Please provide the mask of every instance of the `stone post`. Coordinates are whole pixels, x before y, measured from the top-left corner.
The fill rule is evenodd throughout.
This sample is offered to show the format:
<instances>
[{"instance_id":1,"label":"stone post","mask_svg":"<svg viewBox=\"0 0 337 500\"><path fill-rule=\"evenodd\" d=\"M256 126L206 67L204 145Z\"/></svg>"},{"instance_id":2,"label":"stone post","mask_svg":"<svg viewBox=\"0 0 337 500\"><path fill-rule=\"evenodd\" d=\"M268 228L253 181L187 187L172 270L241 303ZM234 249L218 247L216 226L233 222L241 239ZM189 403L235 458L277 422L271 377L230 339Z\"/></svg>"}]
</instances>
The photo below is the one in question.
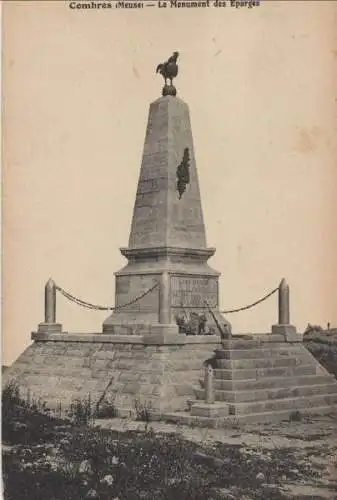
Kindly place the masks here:
<instances>
[{"instance_id":1,"label":"stone post","mask_svg":"<svg viewBox=\"0 0 337 500\"><path fill-rule=\"evenodd\" d=\"M50 278L46 284L45 287L45 323L50 324L55 323L56 321L56 287L54 281Z\"/></svg>"},{"instance_id":2,"label":"stone post","mask_svg":"<svg viewBox=\"0 0 337 500\"><path fill-rule=\"evenodd\" d=\"M150 332L143 335L143 341L145 345L178 344L185 344L186 335L180 334L178 327L175 323L171 323L170 302L170 274L165 270L160 276L159 281L159 299L158 322L157 324L152 324L150 328Z\"/></svg>"},{"instance_id":3,"label":"stone post","mask_svg":"<svg viewBox=\"0 0 337 500\"><path fill-rule=\"evenodd\" d=\"M214 402L213 381L213 370L212 366L209 364L205 367L205 378L204 382L205 390L205 402L209 404L215 403Z\"/></svg>"},{"instance_id":4,"label":"stone post","mask_svg":"<svg viewBox=\"0 0 337 500\"><path fill-rule=\"evenodd\" d=\"M170 277L168 272L164 271L162 275L161 274L159 293L159 323L167 325L170 324Z\"/></svg>"},{"instance_id":5,"label":"stone post","mask_svg":"<svg viewBox=\"0 0 337 500\"><path fill-rule=\"evenodd\" d=\"M272 334L284 335L286 341L297 341L301 340L300 336L297 334L296 327L290 324L290 297L289 286L284 278L283 278L279 286L278 293L278 324L272 326Z\"/></svg>"},{"instance_id":6,"label":"stone post","mask_svg":"<svg viewBox=\"0 0 337 500\"><path fill-rule=\"evenodd\" d=\"M286 282L284 278L283 278L279 286L278 297L278 305L279 309L278 314L278 324L283 325L290 324L290 316L289 293L289 286Z\"/></svg>"},{"instance_id":7,"label":"stone post","mask_svg":"<svg viewBox=\"0 0 337 500\"><path fill-rule=\"evenodd\" d=\"M45 286L45 299L44 322L39 324L38 331L40 333L62 333L62 325L56 322L56 286L54 281L50 278Z\"/></svg>"}]
</instances>

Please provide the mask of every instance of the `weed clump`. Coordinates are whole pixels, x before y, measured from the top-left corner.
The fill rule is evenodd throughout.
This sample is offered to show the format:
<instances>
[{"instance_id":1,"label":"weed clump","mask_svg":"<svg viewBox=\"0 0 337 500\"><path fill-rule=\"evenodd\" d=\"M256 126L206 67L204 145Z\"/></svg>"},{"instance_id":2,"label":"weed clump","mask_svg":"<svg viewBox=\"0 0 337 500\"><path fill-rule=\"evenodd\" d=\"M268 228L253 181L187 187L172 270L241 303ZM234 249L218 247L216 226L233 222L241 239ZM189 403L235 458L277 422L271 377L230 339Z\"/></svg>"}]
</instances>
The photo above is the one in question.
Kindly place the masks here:
<instances>
[{"instance_id":1,"label":"weed clump","mask_svg":"<svg viewBox=\"0 0 337 500\"><path fill-rule=\"evenodd\" d=\"M151 401L148 401L142 402L139 400L135 400L135 408L136 420L144 422L149 423L153 420L153 417L154 413Z\"/></svg>"}]
</instances>

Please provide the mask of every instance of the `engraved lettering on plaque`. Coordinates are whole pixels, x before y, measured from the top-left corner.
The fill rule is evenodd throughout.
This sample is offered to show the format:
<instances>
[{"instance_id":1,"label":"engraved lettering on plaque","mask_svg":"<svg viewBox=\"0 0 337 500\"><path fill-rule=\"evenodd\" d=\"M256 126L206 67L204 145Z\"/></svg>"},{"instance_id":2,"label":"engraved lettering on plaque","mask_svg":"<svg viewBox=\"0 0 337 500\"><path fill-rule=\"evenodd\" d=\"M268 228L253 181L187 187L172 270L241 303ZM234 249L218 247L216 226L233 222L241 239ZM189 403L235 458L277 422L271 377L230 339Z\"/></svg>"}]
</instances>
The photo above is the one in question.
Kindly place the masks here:
<instances>
[{"instance_id":1,"label":"engraved lettering on plaque","mask_svg":"<svg viewBox=\"0 0 337 500\"><path fill-rule=\"evenodd\" d=\"M217 307L218 303L218 284L216 278L208 277L201 278L172 276L171 281L171 301L172 307L180 307L205 308L205 300L211 308Z\"/></svg>"}]
</instances>

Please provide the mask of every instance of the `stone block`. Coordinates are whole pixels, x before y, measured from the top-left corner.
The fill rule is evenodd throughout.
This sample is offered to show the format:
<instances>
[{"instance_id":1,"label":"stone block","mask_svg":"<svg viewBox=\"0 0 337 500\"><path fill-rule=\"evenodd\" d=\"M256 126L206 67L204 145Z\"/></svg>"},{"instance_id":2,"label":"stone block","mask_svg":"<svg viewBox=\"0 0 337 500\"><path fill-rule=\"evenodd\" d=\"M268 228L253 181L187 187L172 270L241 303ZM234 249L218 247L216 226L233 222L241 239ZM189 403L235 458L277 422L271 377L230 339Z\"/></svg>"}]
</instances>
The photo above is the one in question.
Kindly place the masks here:
<instances>
[{"instance_id":1,"label":"stone block","mask_svg":"<svg viewBox=\"0 0 337 500\"><path fill-rule=\"evenodd\" d=\"M131 350L117 350L119 351L115 351L114 358L116 360L127 360L132 358L133 356L133 351Z\"/></svg>"},{"instance_id":2,"label":"stone block","mask_svg":"<svg viewBox=\"0 0 337 500\"><path fill-rule=\"evenodd\" d=\"M278 324L272 326L272 335L276 334L277 335L283 335L286 341L289 342L302 342L302 335L298 335L296 329L296 327L292 325L284 325Z\"/></svg>"},{"instance_id":3,"label":"stone block","mask_svg":"<svg viewBox=\"0 0 337 500\"><path fill-rule=\"evenodd\" d=\"M40 323L38 326L38 333L51 333L55 334L62 333L62 325L58 323Z\"/></svg>"},{"instance_id":4,"label":"stone block","mask_svg":"<svg viewBox=\"0 0 337 500\"><path fill-rule=\"evenodd\" d=\"M201 403L194 403L191 408L191 413L190 411L191 416L204 417L223 417L229 415L229 405L225 403L213 403L209 404L200 402Z\"/></svg>"},{"instance_id":5,"label":"stone block","mask_svg":"<svg viewBox=\"0 0 337 500\"><path fill-rule=\"evenodd\" d=\"M243 390L252 391L262 389L266 389L283 388L297 386L302 386L320 384L328 384L335 381L335 377L331 376L319 375L313 374L315 375L307 375L283 377L282 378L276 377L271 377L263 379L237 380L223 380L225 379L213 380L215 390L234 391L245 391Z\"/></svg>"},{"instance_id":6,"label":"stone block","mask_svg":"<svg viewBox=\"0 0 337 500\"><path fill-rule=\"evenodd\" d=\"M137 373L131 372L120 372L118 379L120 382L124 382L136 381L138 382L140 377L139 376Z\"/></svg>"},{"instance_id":7,"label":"stone block","mask_svg":"<svg viewBox=\"0 0 337 500\"><path fill-rule=\"evenodd\" d=\"M195 389L191 385L181 383L183 384L177 385L175 385L175 389L178 396L194 396L195 394Z\"/></svg>"},{"instance_id":8,"label":"stone block","mask_svg":"<svg viewBox=\"0 0 337 500\"><path fill-rule=\"evenodd\" d=\"M139 394L144 395L149 395L153 394L154 389L154 385L150 384L145 385L141 384L139 387Z\"/></svg>"},{"instance_id":9,"label":"stone block","mask_svg":"<svg viewBox=\"0 0 337 500\"><path fill-rule=\"evenodd\" d=\"M239 369L235 370L227 369L215 369L214 374L217 379L234 380L261 379L272 377L278 377L304 375L312 375L316 374L316 366L312 364L306 364L308 365L296 366L284 367L270 368L248 369Z\"/></svg>"},{"instance_id":10,"label":"stone block","mask_svg":"<svg viewBox=\"0 0 337 500\"><path fill-rule=\"evenodd\" d=\"M199 360L195 360L193 358L189 359L184 360L186 361L172 360L168 360L167 365L172 372L177 372L175 371L183 372L187 372L191 370L201 370L202 368L202 364Z\"/></svg>"},{"instance_id":11,"label":"stone block","mask_svg":"<svg viewBox=\"0 0 337 500\"><path fill-rule=\"evenodd\" d=\"M275 358L295 356L299 354L298 346L286 343L284 345L277 348L272 347L268 347L268 345L262 345L260 349L255 348L251 349L215 349L215 355L217 359L229 359L234 360L254 358Z\"/></svg>"},{"instance_id":12,"label":"stone block","mask_svg":"<svg viewBox=\"0 0 337 500\"><path fill-rule=\"evenodd\" d=\"M140 361L147 361L148 359L152 359L152 357L151 353L146 352L145 348L144 350L140 351L137 351L133 352L131 357L133 361L137 363Z\"/></svg>"},{"instance_id":13,"label":"stone block","mask_svg":"<svg viewBox=\"0 0 337 500\"><path fill-rule=\"evenodd\" d=\"M107 360L103 359L95 358L89 358L90 366L91 368L96 369L100 369L100 368L104 369L108 367L108 365Z\"/></svg>"},{"instance_id":14,"label":"stone block","mask_svg":"<svg viewBox=\"0 0 337 500\"><path fill-rule=\"evenodd\" d=\"M163 389L162 385L158 385L154 386L152 394L155 395L160 396L162 393Z\"/></svg>"},{"instance_id":15,"label":"stone block","mask_svg":"<svg viewBox=\"0 0 337 500\"><path fill-rule=\"evenodd\" d=\"M124 393L129 394L135 395L139 394L140 390L140 386L139 382L131 382L133 383L129 383L124 386L123 391Z\"/></svg>"},{"instance_id":16,"label":"stone block","mask_svg":"<svg viewBox=\"0 0 337 500\"><path fill-rule=\"evenodd\" d=\"M185 343L186 335L179 334L178 327L175 325L170 325L159 324L151 326L151 332L148 334L143 336L144 345L153 345L176 344L181 344Z\"/></svg>"},{"instance_id":17,"label":"stone block","mask_svg":"<svg viewBox=\"0 0 337 500\"><path fill-rule=\"evenodd\" d=\"M221 359L216 359L213 363L215 368L231 369L233 370L246 369L274 368L278 367L295 366L303 364L307 361L307 356L299 355L295 357L271 358L273 357L260 358L256 359L252 358L237 359L233 360Z\"/></svg>"},{"instance_id":18,"label":"stone block","mask_svg":"<svg viewBox=\"0 0 337 500\"><path fill-rule=\"evenodd\" d=\"M141 336L127 335L116 335L97 333L99 334L83 333L51 333L46 333L32 332L31 337L33 341L40 342L48 342L52 341L65 343L66 342L70 344L75 344L79 342L83 343L85 342L102 344L100 343L115 344L123 344L125 349L128 344L134 345L135 344L142 344L143 340Z\"/></svg>"},{"instance_id":19,"label":"stone block","mask_svg":"<svg viewBox=\"0 0 337 500\"><path fill-rule=\"evenodd\" d=\"M337 384L333 383L332 384L318 385L309 385L305 386L267 389L259 389L246 391L244 390L231 390L227 391L223 390L217 390L214 392L216 401L221 401L234 403L247 402L255 402L273 400L279 400L291 398L300 398L314 396L323 392L325 394L337 394ZM196 395L198 399L203 400L205 399L205 390L196 390Z\"/></svg>"},{"instance_id":20,"label":"stone block","mask_svg":"<svg viewBox=\"0 0 337 500\"><path fill-rule=\"evenodd\" d=\"M92 355L92 359L98 359L107 361L108 360L113 360L116 356L116 352L113 350L105 351L107 350L101 350L94 352Z\"/></svg>"},{"instance_id":21,"label":"stone block","mask_svg":"<svg viewBox=\"0 0 337 500\"><path fill-rule=\"evenodd\" d=\"M134 368L134 363L132 360L132 358L131 358L127 360L117 360L115 364L115 368L118 370L132 370L133 366Z\"/></svg>"},{"instance_id":22,"label":"stone block","mask_svg":"<svg viewBox=\"0 0 337 500\"><path fill-rule=\"evenodd\" d=\"M257 402L241 403L236 403L233 407L235 414L246 414L253 413L276 412L282 410L299 410L304 409L308 410L311 408L330 405L333 406L337 405L337 394L325 394L323 395L316 395L308 397L298 397L276 400L270 400Z\"/></svg>"}]
</instances>

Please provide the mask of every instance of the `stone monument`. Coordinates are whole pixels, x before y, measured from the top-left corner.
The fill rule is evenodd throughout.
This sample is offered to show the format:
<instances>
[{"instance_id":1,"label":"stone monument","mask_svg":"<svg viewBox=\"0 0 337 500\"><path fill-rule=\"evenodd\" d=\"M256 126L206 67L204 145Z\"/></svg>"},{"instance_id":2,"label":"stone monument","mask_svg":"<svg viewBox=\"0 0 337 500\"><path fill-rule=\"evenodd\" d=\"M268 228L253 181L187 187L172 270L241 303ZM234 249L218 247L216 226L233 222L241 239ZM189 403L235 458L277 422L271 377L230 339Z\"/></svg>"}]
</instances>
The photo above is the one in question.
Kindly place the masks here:
<instances>
[{"instance_id":1,"label":"stone monument","mask_svg":"<svg viewBox=\"0 0 337 500\"><path fill-rule=\"evenodd\" d=\"M306 349L290 320L288 284L282 279L279 289L279 323L272 326L272 333L260 335L231 336L230 326L219 310L219 274L207 264L215 249L207 247L188 106L179 98L172 81L178 74L177 51L165 63L158 65L157 70L165 79L162 96L150 105L147 129L128 247L120 250L128 261L125 267L116 273L116 296L114 312L104 321L102 333L65 333L61 324L56 321L56 291L61 289L50 279L45 286L45 320L32 335L33 342L3 375L3 385L13 379L23 391L28 390L32 396L40 398L52 408L61 405L65 410L76 400L88 398L96 411L108 404L121 416L133 416L137 405L151 405L154 417L184 423L221 427L233 421L257 422L281 420L297 410L304 413L329 412L337 406L337 382Z\"/></svg>"},{"instance_id":2,"label":"stone monument","mask_svg":"<svg viewBox=\"0 0 337 500\"><path fill-rule=\"evenodd\" d=\"M116 273L115 303L118 309L103 323L103 332L117 334L153 334L174 335L183 329L183 323L193 322L193 316L203 317L201 333L215 333L219 335L219 330L230 330L230 325L219 312L219 274L206 263L216 250L207 246L190 118L188 105L176 96L177 92L171 81L178 72L177 61L178 51L167 62L158 66L157 70L165 79L165 85L162 92L163 96L152 102L150 106L141 166L128 246L120 251L128 260L127 265ZM118 307L131 301L156 284L160 285L138 301L120 309ZM169 77L171 84L166 83Z\"/></svg>"}]
</instances>

